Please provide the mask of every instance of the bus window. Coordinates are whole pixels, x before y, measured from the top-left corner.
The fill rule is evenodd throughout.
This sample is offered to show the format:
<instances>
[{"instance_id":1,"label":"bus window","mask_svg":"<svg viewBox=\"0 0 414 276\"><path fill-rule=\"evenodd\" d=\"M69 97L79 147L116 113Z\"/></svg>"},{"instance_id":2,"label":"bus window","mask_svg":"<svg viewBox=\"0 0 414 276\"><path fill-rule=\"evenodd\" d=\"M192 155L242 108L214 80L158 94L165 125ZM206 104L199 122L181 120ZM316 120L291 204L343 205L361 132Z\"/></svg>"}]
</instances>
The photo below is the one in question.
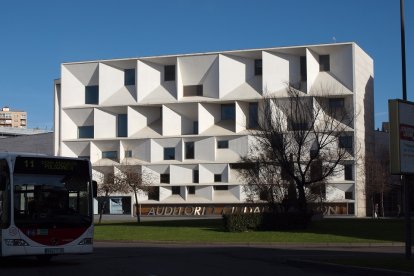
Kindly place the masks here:
<instances>
[{"instance_id":1,"label":"bus window","mask_svg":"<svg viewBox=\"0 0 414 276\"><path fill-rule=\"evenodd\" d=\"M0 228L7 228L9 225L10 221L9 210L8 205L9 207L9 196L10 178L10 174L9 167L5 159L2 160L0 160Z\"/></svg>"}]
</instances>

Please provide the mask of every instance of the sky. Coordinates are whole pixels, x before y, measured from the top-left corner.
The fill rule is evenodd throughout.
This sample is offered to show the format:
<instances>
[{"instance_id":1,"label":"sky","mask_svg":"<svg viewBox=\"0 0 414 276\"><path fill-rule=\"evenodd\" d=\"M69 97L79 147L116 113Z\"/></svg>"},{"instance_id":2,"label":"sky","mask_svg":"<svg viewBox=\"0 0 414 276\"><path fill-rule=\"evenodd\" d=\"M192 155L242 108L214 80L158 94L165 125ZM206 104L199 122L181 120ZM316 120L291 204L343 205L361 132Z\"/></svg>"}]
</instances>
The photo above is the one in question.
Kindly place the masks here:
<instances>
[{"instance_id":1,"label":"sky","mask_svg":"<svg viewBox=\"0 0 414 276\"><path fill-rule=\"evenodd\" d=\"M60 64L66 62L204 52L345 42L355 42L374 59L375 126L380 128L382 121L388 121L388 99L402 98L402 90L400 20L400 0L213 0L77 0L1 0L0 5L0 107L8 106L13 110L23 110L28 112L28 128L53 129L54 79L60 78ZM405 0L405 26L408 100L414 101L414 0Z\"/></svg>"}]
</instances>

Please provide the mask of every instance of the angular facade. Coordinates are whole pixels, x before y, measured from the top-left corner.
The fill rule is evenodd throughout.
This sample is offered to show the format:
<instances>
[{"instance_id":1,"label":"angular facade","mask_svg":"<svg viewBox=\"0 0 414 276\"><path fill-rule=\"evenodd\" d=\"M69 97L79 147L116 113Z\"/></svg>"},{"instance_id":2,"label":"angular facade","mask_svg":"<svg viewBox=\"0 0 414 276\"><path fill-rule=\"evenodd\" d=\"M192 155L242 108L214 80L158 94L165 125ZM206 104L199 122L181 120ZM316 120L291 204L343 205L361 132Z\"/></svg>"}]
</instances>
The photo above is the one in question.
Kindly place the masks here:
<instances>
[{"instance_id":1,"label":"angular facade","mask_svg":"<svg viewBox=\"0 0 414 276\"><path fill-rule=\"evenodd\" d=\"M359 151L363 153L373 147L373 61L360 47L353 43L258 49L195 54L65 63L61 67L61 79L55 82L55 154L63 156L86 157L91 160L97 178L107 172L113 172L123 165L134 165L139 170L144 170L153 176L155 180L153 192L148 195L140 195L140 204L161 204L174 206L178 204L233 204L246 202L242 183L234 168L241 156L247 154L251 138L249 134L257 118L260 105L264 94L269 93L281 98L286 96L286 83L300 83L301 90L310 96L321 86L331 87L334 92L324 98L340 99L335 101L356 116L348 131L353 143L358 145ZM327 214L348 214L365 217L366 208L363 170L355 165L355 160L350 160L342 175L337 175L327 183ZM134 200L132 195L119 195L114 201L112 213L129 211Z\"/></svg>"}]
</instances>

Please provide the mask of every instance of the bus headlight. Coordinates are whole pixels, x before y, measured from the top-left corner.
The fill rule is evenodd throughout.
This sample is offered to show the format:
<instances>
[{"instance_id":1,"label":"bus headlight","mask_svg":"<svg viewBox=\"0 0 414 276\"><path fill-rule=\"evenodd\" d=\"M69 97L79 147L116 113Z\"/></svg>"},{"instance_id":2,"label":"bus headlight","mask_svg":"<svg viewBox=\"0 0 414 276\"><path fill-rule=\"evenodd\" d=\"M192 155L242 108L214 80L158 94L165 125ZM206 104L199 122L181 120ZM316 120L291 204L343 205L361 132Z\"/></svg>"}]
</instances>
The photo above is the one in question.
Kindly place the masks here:
<instances>
[{"instance_id":1,"label":"bus headlight","mask_svg":"<svg viewBox=\"0 0 414 276\"><path fill-rule=\"evenodd\" d=\"M92 245L93 243L93 239L91 238L85 238L79 242L79 245Z\"/></svg>"},{"instance_id":2,"label":"bus headlight","mask_svg":"<svg viewBox=\"0 0 414 276\"><path fill-rule=\"evenodd\" d=\"M6 245L9 246L29 246L29 244L25 241L21 239L6 239L4 240Z\"/></svg>"}]
</instances>

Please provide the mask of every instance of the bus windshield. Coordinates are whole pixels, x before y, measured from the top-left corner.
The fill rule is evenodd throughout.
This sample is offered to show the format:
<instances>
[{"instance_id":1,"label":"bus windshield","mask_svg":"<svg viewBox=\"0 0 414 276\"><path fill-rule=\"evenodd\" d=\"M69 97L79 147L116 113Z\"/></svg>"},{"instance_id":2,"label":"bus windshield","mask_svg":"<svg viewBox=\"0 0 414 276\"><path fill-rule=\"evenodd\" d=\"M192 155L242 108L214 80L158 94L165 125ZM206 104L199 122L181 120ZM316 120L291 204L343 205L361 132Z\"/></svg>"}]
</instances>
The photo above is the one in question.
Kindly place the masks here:
<instances>
[{"instance_id":1,"label":"bus windshield","mask_svg":"<svg viewBox=\"0 0 414 276\"><path fill-rule=\"evenodd\" d=\"M14 219L16 226L24 228L30 227L43 228L68 228L85 227L91 225L92 221L92 212L90 204L89 196L89 174L81 171L69 173L53 174L38 173L38 174L28 171L30 173L20 173L23 171L19 169L17 174L15 169L13 187L14 185Z\"/></svg>"}]
</instances>

